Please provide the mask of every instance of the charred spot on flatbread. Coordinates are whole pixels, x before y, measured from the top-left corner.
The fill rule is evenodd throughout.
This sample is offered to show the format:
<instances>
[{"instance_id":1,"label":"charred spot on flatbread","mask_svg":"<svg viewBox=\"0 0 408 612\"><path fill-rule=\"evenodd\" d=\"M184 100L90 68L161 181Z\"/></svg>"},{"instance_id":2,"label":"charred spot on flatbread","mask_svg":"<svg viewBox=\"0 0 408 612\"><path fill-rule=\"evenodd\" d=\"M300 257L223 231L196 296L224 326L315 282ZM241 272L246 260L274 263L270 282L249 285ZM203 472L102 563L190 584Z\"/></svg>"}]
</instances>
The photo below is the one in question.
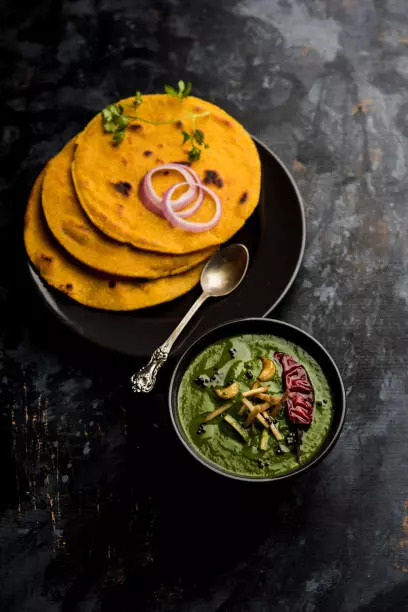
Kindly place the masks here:
<instances>
[{"instance_id":1,"label":"charred spot on flatbread","mask_svg":"<svg viewBox=\"0 0 408 612\"><path fill-rule=\"evenodd\" d=\"M132 186L130 182L126 181L119 181L115 183L112 183L113 187L120 193L125 196L129 196L132 190Z\"/></svg>"}]
</instances>

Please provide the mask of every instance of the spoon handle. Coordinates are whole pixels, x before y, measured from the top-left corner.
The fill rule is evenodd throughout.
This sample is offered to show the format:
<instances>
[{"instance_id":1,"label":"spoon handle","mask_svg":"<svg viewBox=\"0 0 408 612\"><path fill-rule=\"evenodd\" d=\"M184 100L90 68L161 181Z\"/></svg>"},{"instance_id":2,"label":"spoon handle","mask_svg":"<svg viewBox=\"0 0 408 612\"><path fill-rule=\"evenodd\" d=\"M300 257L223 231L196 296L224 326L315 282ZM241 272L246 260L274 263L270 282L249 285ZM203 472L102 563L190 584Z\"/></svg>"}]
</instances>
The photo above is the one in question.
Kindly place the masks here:
<instances>
[{"instance_id":1,"label":"spoon handle","mask_svg":"<svg viewBox=\"0 0 408 612\"><path fill-rule=\"evenodd\" d=\"M149 363L133 374L131 378L132 390L135 392L150 392L153 388L155 384L158 371L167 359L171 349L174 343L187 324L207 298L208 296L204 291L191 307L183 318L164 343L154 351Z\"/></svg>"}]
</instances>

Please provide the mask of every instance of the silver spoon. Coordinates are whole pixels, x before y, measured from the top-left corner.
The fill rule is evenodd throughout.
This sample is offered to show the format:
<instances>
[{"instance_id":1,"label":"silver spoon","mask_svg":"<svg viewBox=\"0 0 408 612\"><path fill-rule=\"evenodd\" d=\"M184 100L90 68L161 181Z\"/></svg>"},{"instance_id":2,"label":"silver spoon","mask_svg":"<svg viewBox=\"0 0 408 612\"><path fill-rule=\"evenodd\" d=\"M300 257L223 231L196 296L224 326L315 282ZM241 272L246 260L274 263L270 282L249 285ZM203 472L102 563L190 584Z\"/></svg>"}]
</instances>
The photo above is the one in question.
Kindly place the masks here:
<instances>
[{"instance_id":1,"label":"silver spoon","mask_svg":"<svg viewBox=\"0 0 408 612\"><path fill-rule=\"evenodd\" d=\"M133 392L150 392L154 387L159 369L167 359L173 344L192 317L208 297L221 297L227 295L237 288L245 276L249 261L249 251L243 244L233 244L217 252L208 261L201 272L201 285L203 292L165 342L155 350L148 364L132 375L131 380Z\"/></svg>"}]
</instances>

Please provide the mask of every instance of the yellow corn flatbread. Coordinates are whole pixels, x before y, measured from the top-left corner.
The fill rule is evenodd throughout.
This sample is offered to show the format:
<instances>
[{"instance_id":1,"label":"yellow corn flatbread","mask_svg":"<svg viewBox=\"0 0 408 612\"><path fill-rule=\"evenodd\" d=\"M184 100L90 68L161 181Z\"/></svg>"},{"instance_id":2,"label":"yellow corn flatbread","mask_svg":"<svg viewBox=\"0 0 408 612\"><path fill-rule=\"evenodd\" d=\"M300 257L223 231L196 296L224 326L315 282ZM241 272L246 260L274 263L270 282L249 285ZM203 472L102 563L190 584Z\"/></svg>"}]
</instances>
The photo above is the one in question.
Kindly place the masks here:
<instances>
[{"instance_id":1,"label":"yellow corn flatbread","mask_svg":"<svg viewBox=\"0 0 408 612\"><path fill-rule=\"evenodd\" d=\"M84 305L107 310L131 310L147 307L171 300L187 292L198 283L203 263L181 274L144 282L101 273L78 262L62 249L52 236L46 224L41 207L41 188L44 175L44 170L36 180L29 198L25 216L24 239L27 253L31 261L42 277L52 286L65 293L71 298Z\"/></svg>"},{"instance_id":2,"label":"yellow corn flatbread","mask_svg":"<svg viewBox=\"0 0 408 612\"><path fill-rule=\"evenodd\" d=\"M93 268L108 273L132 277L157 278L179 273L187 270L208 258L215 249L207 249L194 253L176 256L145 251L114 241L98 230L85 214L77 199L71 175L71 168L75 147L75 137L47 165L42 190L42 206L49 229L61 245L74 257Z\"/></svg>"},{"instance_id":3,"label":"yellow corn flatbread","mask_svg":"<svg viewBox=\"0 0 408 612\"><path fill-rule=\"evenodd\" d=\"M182 103L177 99L164 94L143 95L143 102L135 111L130 98L121 101L126 114L139 116L149 121L181 120L177 123L154 125L136 120L127 128L123 142L117 146L112 145L112 135L104 133L100 113L91 121L79 137L73 164L73 175L76 191L82 207L96 226L113 239L142 249L175 254L188 253L223 243L237 232L254 210L258 202L260 189L260 161L254 142L242 126L218 106L194 97L187 97ZM221 219L215 227L204 232L196 233L173 227L169 222L146 209L139 197L139 185L146 172L160 164L187 160L191 141L183 142L182 131L191 132L194 127L203 131L209 148L203 150L200 160L192 163L192 167L203 181L207 177L207 184L220 198L222 205ZM159 173L153 177L153 184L158 194L162 195L167 188L182 180L177 172L171 171L167 175ZM214 204L211 198L206 194L202 207L188 220L200 222L208 221L213 216ZM192 121L191 114L206 112L210 114ZM130 185L123 194L116 186L125 183Z\"/></svg>"}]
</instances>

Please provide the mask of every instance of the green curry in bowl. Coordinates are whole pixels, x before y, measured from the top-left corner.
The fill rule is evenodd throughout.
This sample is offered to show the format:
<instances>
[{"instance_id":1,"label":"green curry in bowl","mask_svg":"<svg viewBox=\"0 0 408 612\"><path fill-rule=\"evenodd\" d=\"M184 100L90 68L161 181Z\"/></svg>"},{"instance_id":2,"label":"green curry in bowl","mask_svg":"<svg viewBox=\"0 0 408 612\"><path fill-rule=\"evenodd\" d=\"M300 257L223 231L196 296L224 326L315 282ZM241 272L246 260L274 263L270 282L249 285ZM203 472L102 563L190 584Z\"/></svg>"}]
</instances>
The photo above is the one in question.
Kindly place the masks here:
<instances>
[{"instance_id":1,"label":"green curry in bowl","mask_svg":"<svg viewBox=\"0 0 408 612\"><path fill-rule=\"evenodd\" d=\"M263 478L280 476L294 471L317 455L330 431L333 414L332 397L328 381L319 364L300 346L274 335L260 334L246 334L221 339L207 347L194 358L183 374L178 390L177 409L179 422L189 443L203 459L238 477Z\"/></svg>"}]
</instances>

